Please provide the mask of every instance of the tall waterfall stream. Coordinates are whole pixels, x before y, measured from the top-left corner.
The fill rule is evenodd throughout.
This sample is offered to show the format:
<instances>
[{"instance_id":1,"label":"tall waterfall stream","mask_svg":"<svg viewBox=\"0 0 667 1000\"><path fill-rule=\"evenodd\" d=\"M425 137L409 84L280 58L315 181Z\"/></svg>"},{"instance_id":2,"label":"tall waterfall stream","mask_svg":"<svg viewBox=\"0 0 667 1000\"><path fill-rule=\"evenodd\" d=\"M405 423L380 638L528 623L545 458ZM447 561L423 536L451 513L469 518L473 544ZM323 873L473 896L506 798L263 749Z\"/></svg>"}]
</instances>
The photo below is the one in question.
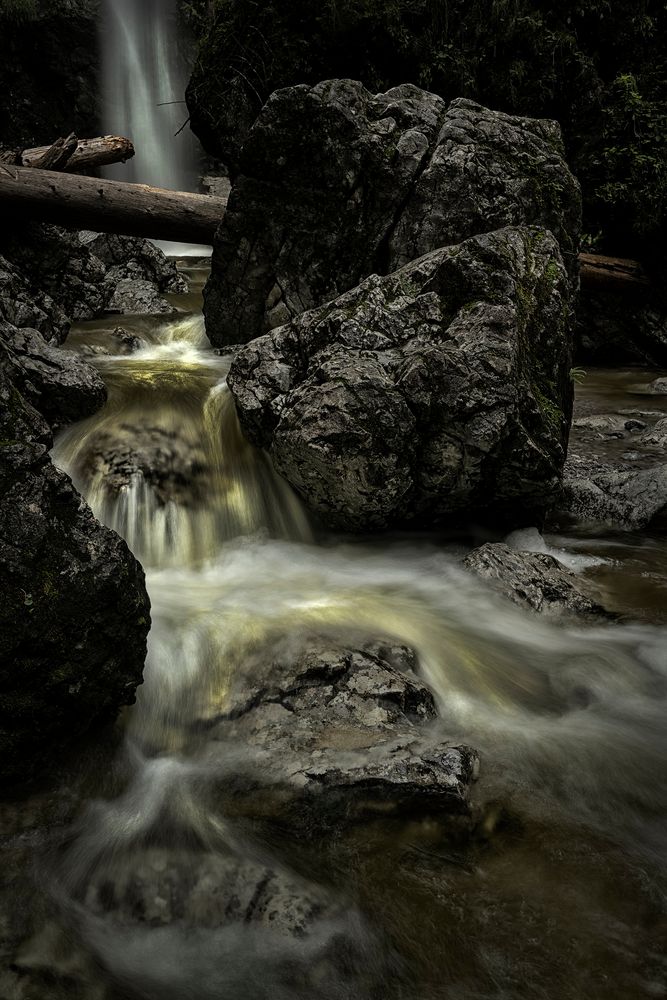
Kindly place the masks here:
<instances>
[{"instance_id":1,"label":"tall waterfall stream","mask_svg":"<svg viewBox=\"0 0 667 1000\"><path fill-rule=\"evenodd\" d=\"M90 779L89 800L57 849L42 861L43 891L57 909L58 943L48 945L88 986L62 996L212 1000L393 997L411 1000L550 997L623 999L665 996L665 896L659 868L665 853L667 800L667 653L664 628L643 623L569 627L527 616L458 568L456 547L421 538L383 538L375 543L321 535L297 499L241 434L225 380L230 360L211 351L197 311L171 319L137 319L129 324L142 345L131 355L94 353L109 341L113 320L81 324L66 346L87 352L107 383L110 398L101 412L60 434L53 460L69 473L99 518L123 535L146 569L153 619L144 683L124 720L124 746L113 768ZM252 766L251 750L239 744L215 768L207 751L206 722L224 713L231 679L280 640L310 632L388 637L415 647L421 674L436 694L442 737L478 748L482 772L473 792L476 826L459 841L438 814L417 820L378 815L332 840L298 841L269 822L248 824L224 807L217 790ZM231 866L269 866L330 900L301 937L286 937L277 927L216 923L223 875ZM581 539L560 539L571 563L580 568L609 565L608 557L580 553ZM332 941L350 945L342 963L331 959ZM46 946L39 934L24 957Z\"/></svg>"}]
</instances>

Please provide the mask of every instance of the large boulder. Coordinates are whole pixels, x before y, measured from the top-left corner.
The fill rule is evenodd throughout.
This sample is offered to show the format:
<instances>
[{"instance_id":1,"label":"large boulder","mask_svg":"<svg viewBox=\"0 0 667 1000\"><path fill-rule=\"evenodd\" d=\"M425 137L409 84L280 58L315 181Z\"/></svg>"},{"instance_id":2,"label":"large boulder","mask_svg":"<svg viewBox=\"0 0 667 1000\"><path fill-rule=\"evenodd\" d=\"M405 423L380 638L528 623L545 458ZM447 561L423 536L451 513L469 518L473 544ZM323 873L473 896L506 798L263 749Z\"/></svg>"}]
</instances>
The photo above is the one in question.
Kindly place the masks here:
<instances>
[{"instance_id":1,"label":"large boulder","mask_svg":"<svg viewBox=\"0 0 667 1000\"><path fill-rule=\"evenodd\" d=\"M71 321L64 309L44 290L35 288L29 281L22 269L12 260L0 255L0 321L18 328L29 328L39 331L46 339L61 343L66 337Z\"/></svg>"},{"instance_id":2,"label":"large boulder","mask_svg":"<svg viewBox=\"0 0 667 1000\"><path fill-rule=\"evenodd\" d=\"M47 764L93 721L113 717L121 705L131 703L142 675L150 617L143 572L120 537L97 522L67 476L55 469L47 455L53 441L47 423L18 390L26 377L4 343L0 342L0 482L3 500L0 510L0 585L3 595L0 623L0 781L22 781Z\"/></svg>"},{"instance_id":3,"label":"large boulder","mask_svg":"<svg viewBox=\"0 0 667 1000\"><path fill-rule=\"evenodd\" d=\"M460 99L452 102L448 108L436 143L389 240L389 265L392 270L436 248L456 243L470 236L511 225L536 225L550 230L558 241L565 265L572 276L576 276L581 210L579 186L566 165L560 126L556 121L516 117L489 110L471 101Z\"/></svg>"},{"instance_id":4,"label":"large boulder","mask_svg":"<svg viewBox=\"0 0 667 1000\"><path fill-rule=\"evenodd\" d=\"M384 274L426 252L458 242L470 236L509 225L537 225L551 230L558 240L570 273L575 271L580 211L579 187L565 163L558 124L511 117L460 99L448 106L436 96L408 84L374 96L356 81L334 79L312 87L298 86L272 94L242 147L241 172L233 186L225 215L215 240L211 276L205 290L205 315L209 337L216 346L247 341L350 288L372 273Z\"/></svg>"},{"instance_id":5,"label":"large boulder","mask_svg":"<svg viewBox=\"0 0 667 1000\"><path fill-rule=\"evenodd\" d=\"M244 431L255 444L268 450L279 471L327 525L345 529L376 529L403 523L431 524L452 515L484 517L507 525L536 524L558 488L565 455L571 409L571 286L554 236L542 229L509 228L430 253L386 277L372 276L355 289L247 345L235 357L228 378Z\"/></svg>"}]
</instances>

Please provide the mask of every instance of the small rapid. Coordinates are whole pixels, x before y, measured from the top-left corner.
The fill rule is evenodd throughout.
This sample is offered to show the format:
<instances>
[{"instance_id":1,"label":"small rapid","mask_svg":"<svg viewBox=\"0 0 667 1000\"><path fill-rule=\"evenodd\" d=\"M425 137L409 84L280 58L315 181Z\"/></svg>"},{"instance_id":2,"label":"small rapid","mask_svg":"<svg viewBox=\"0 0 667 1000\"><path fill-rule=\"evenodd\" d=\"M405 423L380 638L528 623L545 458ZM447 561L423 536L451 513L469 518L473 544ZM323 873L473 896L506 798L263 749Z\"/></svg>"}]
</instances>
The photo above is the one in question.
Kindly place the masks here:
<instances>
[{"instance_id":1,"label":"small rapid","mask_svg":"<svg viewBox=\"0 0 667 1000\"><path fill-rule=\"evenodd\" d=\"M421 674L435 694L440 717L434 724L448 741L465 741L481 753L481 777L472 796L480 816L504 816L522 828L520 864L538 871L548 852L587 845L573 876L583 897L579 913L569 914L565 890L545 898L539 879L525 885L524 905L549 927L568 923L581 949L595 943L600 964L612 968L619 916L612 892L619 871L629 875L638 908L647 893L656 921L664 918L664 888L659 866L667 848L664 818L667 813L667 647L664 627L616 623L582 627L552 624L508 604L459 567L457 551L432 541L384 538L375 542L331 538L314 528L299 500L241 433L225 378L231 360L211 351L199 315L142 326L140 348L130 355L92 354L109 390L104 410L60 434L53 461L69 473L100 519L123 535L146 569L153 619L144 683L124 721L125 739L115 794L90 802L54 866L52 892L86 948L126 996L239 1000L243 997L377 997L366 978L384 981L382 995L424 1000L442 996L528 996L520 992L475 993L464 986L471 968L489 984L499 974L494 947L515 947L506 961L520 961L521 933L511 946L491 922L467 973L443 957L434 980L407 923L421 918L409 908L402 924L393 920L402 907L364 861L363 828L344 861L309 860L307 891L326 888L336 913L324 908L315 933L300 945L269 928L218 928L212 918L229 864L268 865L290 877L290 844L276 855L270 843L223 810L214 788L241 772L252 782L253 754L240 744L223 761L207 754L207 723L225 714L231 682L258 655L268 661L289 636L389 637L416 649ZM444 879L460 915L439 914L445 956L457 920L478 923L490 900L479 888L479 878L507 894L506 874L498 875L502 847L473 874L459 868ZM607 983L606 997L653 995L643 956L632 953L632 978ZM324 960L332 940L353 938L359 951L346 979ZM593 858L607 857L606 903L585 896ZM185 878L191 891L186 932L172 914L174 886ZM383 950L401 965L408 954L410 988L376 959ZM151 914L133 935L125 918L132 898L144 913L150 895ZM534 534L509 540L528 548L544 544ZM392 858L389 827L381 834L382 851ZM540 958L549 981L549 935ZM357 876L345 879L335 865L357 867ZM565 998L580 996L581 982L573 979ZM589 563L570 550L570 564L579 569ZM426 883L413 887L417 910ZM401 879L383 867L381 881L396 879ZM85 344L85 329L71 343Z\"/></svg>"}]
</instances>

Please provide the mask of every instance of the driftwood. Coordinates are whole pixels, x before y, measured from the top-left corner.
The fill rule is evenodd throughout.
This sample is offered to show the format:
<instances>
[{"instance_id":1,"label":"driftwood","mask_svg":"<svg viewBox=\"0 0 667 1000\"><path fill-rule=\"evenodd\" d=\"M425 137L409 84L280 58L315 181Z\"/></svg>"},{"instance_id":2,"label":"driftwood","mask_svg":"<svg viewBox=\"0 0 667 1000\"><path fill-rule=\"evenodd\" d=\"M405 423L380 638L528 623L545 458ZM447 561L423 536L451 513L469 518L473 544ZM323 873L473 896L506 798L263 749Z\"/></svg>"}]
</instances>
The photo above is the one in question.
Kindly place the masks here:
<instances>
[{"instance_id":1,"label":"driftwood","mask_svg":"<svg viewBox=\"0 0 667 1000\"><path fill-rule=\"evenodd\" d=\"M34 150L29 152L41 153L41 155L36 156L34 162L27 165L36 167L42 169L46 169L58 171L66 169L68 163L71 159L78 145L78 140L75 134L73 133L64 138L60 138L50 147L40 150ZM21 156L21 162L24 162L25 152Z\"/></svg>"},{"instance_id":2,"label":"driftwood","mask_svg":"<svg viewBox=\"0 0 667 1000\"><path fill-rule=\"evenodd\" d=\"M50 147L40 147L24 150L16 162L20 165L33 168L59 170L70 172L81 172L98 167L128 160L136 154L132 141L125 137L111 135L79 140L73 134L64 139L59 139ZM58 150L63 151L58 158Z\"/></svg>"},{"instance_id":3,"label":"driftwood","mask_svg":"<svg viewBox=\"0 0 667 1000\"><path fill-rule=\"evenodd\" d=\"M638 291L650 285L650 281L639 262L632 260L585 253L580 253L579 258L581 283L583 287L592 290L625 292Z\"/></svg>"},{"instance_id":4,"label":"driftwood","mask_svg":"<svg viewBox=\"0 0 667 1000\"><path fill-rule=\"evenodd\" d=\"M112 181L44 170L7 165L0 167L0 214L4 217L11 214L20 220L28 219L59 224L65 227L211 245L214 233L224 214L226 201L220 198L197 194L171 191L144 185Z\"/></svg>"}]
</instances>

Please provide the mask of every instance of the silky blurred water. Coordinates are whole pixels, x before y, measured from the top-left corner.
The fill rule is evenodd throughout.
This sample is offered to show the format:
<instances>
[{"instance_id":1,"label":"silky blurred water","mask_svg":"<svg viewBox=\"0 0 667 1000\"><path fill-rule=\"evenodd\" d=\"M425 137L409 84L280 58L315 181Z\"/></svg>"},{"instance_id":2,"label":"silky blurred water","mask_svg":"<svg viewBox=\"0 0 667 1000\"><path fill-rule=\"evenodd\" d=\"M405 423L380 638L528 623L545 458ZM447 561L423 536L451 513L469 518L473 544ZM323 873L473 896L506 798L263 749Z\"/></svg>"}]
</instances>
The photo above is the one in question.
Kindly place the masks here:
<instances>
[{"instance_id":1,"label":"silky blurred water","mask_svg":"<svg viewBox=\"0 0 667 1000\"><path fill-rule=\"evenodd\" d=\"M136 325L143 344L133 355L92 355L110 390L104 410L60 435L53 459L71 475L99 518L123 535L146 569L153 619L144 683L127 720L121 794L90 804L59 864L56 895L84 944L127 996L220 998L248 996L367 996L368 983L323 975L317 986L288 984L276 970L277 955L312 965L308 950L338 934L354 936L384 995L424 1000L439 997L636 997L666 995L656 936L665 925L663 863L667 841L667 647L664 627L645 624L563 625L529 615L497 596L458 566L459 550L425 538L357 541L331 537L312 524L300 501L241 434L225 378L230 361L211 352L199 315ZM180 870L184 844L214 859L272 859L274 855L221 813L209 790L219 780L192 725L223 713L234 673L290 635L388 636L415 647L422 676L437 696L442 736L479 749L482 773L472 798L480 822L473 836L453 849L442 817L370 824L314 848L283 842L279 856L340 900L335 926L324 921L302 950L278 932L192 929L186 934L167 919L131 932L95 907L100 883L129 885L146 869ZM507 539L515 547L550 551L576 572L595 570L609 559L581 552L566 535L548 543L533 529ZM157 480L142 455L147 433L170 444ZM249 763L246 747L224 763L230 774ZM400 962L401 975L388 981L379 958ZM73 349L86 346L85 325L71 339ZM114 463L119 452L127 457L120 474Z\"/></svg>"}]
</instances>

